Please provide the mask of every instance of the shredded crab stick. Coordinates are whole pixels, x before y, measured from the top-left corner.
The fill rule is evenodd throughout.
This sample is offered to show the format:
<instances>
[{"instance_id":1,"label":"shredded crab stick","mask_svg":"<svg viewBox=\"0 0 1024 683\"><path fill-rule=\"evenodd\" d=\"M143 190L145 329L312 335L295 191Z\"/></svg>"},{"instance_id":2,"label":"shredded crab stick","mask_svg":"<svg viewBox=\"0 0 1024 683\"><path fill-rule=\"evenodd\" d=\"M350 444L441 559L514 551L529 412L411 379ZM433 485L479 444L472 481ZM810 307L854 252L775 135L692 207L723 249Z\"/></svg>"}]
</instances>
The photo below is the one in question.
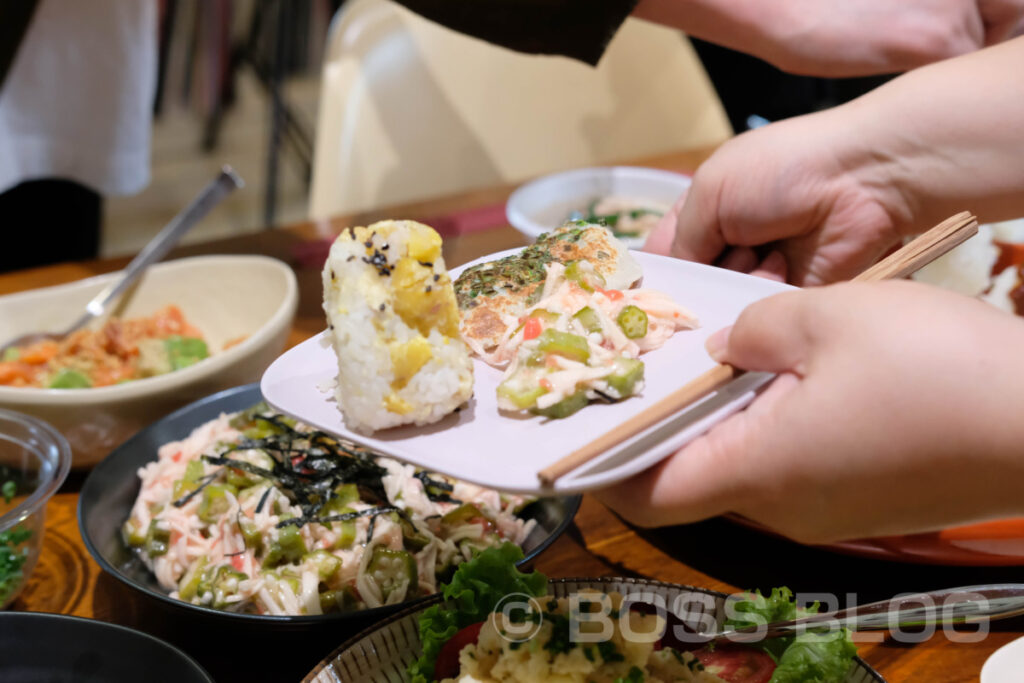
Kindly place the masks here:
<instances>
[{"instance_id":1,"label":"shredded crab stick","mask_svg":"<svg viewBox=\"0 0 1024 683\"><path fill-rule=\"evenodd\" d=\"M157 460L140 469L141 489L122 534L173 598L218 609L277 615L316 614L392 604L436 592L439 578L482 548L510 540L521 545L535 525L516 514L529 500L433 475L359 449L258 406L234 415L224 415L197 428L188 438L161 446Z\"/></svg>"},{"instance_id":2,"label":"shredded crab stick","mask_svg":"<svg viewBox=\"0 0 1024 683\"><path fill-rule=\"evenodd\" d=\"M483 360L497 367L507 367L498 391L499 408L512 411L526 410L552 418L566 417L595 399L619 400L641 392L643 385L643 363L637 359L641 354L660 348L677 330L697 328L697 318L664 293L649 289L621 290L604 290L604 281L586 260L567 264L549 263L541 298L518 321L509 321L510 334Z\"/></svg>"}]
</instances>

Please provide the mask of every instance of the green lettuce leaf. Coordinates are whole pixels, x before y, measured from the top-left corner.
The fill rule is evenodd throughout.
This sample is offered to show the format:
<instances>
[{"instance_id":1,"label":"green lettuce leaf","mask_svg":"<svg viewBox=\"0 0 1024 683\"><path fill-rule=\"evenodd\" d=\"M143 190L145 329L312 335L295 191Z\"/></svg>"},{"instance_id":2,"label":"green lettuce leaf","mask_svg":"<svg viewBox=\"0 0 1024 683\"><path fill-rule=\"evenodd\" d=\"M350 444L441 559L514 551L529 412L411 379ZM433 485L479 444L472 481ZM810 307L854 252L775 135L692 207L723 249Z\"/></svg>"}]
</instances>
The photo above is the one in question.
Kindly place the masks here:
<instances>
[{"instance_id":1,"label":"green lettuce leaf","mask_svg":"<svg viewBox=\"0 0 1024 683\"><path fill-rule=\"evenodd\" d=\"M770 654L778 664L769 683L838 683L843 680L857 651L850 638L849 632L844 629L825 633L807 633L794 637L773 638L760 643L759 647ZM747 593L732 605L732 616L726 620L726 627L739 628L795 619L818 612L819 604L815 603L807 607L797 607L792 591L786 587L773 589L769 596L762 595L760 591Z\"/></svg>"},{"instance_id":2,"label":"green lettuce leaf","mask_svg":"<svg viewBox=\"0 0 1024 683\"><path fill-rule=\"evenodd\" d=\"M820 634L808 633L796 637L795 641L785 649L769 683L839 683L844 679L858 650L852 642L848 631L844 630Z\"/></svg>"},{"instance_id":3,"label":"green lettuce leaf","mask_svg":"<svg viewBox=\"0 0 1024 683\"><path fill-rule=\"evenodd\" d=\"M764 596L759 590L742 594L742 598L733 603L732 615L726 622L726 627L737 628L793 619L797 617L798 608L795 603L792 591L788 587L772 588L770 596ZM806 613L813 613L818 609L816 604L802 611Z\"/></svg>"},{"instance_id":4,"label":"green lettuce leaf","mask_svg":"<svg viewBox=\"0 0 1024 683\"><path fill-rule=\"evenodd\" d=\"M442 589L444 600L455 603L456 609L436 604L424 611L420 618L419 628L423 651L423 655L409 666L408 675L412 683L431 683L434 679L434 669L437 657L443 645L463 627L485 620L504 596L514 593L524 593L533 597L547 594L547 577L537 571L527 575L517 570L515 563L523 559L522 550L512 542L486 549L457 568L451 582Z\"/></svg>"},{"instance_id":5,"label":"green lettuce leaf","mask_svg":"<svg viewBox=\"0 0 1024 683\"><path fill-rule=\"evenodd\" d=\"M763 596L760 590L744 594L742 598L732 604L731 616L725 622L726 628L740 628L767 624L775 622L791 620L817 611L817 603L805 609L797 609L792 591L788 587L773 588L769 596ZM761 646L767 652L777 661L793 641L793 636L766 640Z\"/></svg>"}]
</instances>

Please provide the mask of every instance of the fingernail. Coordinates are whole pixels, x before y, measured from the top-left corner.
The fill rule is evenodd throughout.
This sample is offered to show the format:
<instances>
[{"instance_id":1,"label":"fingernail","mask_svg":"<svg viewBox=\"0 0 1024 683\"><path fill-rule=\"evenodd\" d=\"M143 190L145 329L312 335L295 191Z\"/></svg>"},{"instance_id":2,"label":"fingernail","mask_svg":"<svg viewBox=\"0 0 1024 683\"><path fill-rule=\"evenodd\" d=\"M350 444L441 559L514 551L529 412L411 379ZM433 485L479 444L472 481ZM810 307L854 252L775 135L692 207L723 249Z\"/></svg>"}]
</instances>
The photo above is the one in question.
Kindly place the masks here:
<instances>
[{"instance_id":1,"label":"fingernail","mask_svg":"<svg viewBox=\"0 0 1024 683\"><path fill-rule=\"evenodd\" d=\"M709 336L705 343L706 352L717 362L723 362L725 357L728 344L729 335L731 331L731 326L720 329Z\"/></svg>"}]
</instances>

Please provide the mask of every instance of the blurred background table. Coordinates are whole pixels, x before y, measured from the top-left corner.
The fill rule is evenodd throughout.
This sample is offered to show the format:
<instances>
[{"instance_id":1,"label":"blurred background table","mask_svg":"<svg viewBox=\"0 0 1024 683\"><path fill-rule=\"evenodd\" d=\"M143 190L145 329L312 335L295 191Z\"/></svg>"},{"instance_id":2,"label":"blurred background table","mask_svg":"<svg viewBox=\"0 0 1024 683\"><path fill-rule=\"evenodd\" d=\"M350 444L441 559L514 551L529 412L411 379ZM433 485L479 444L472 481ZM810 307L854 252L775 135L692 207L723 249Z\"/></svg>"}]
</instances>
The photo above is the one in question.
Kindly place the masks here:
<instances>
[{"instance_id":1,"label":"blurred background table","mask_svg":"<svg viewBox=\"0 0 1024 683\"><path fill-rule=\"evenodd\" d=\"M842 556L820 549L805 547L716 519L697 524L654 530L633 529L587 495L573 526L535 561L535 567L552 577L585 576L639 576L727 591L787 585L799 594L837 595L842 604L880 600L899 593L962 585L1019 580L1018 568L941 567L900 564ZM312 630L225 628L221 622L203 622L147 599L102 572L85 550L76 521L77 491L85 474L73 473L64 489L47 506L46 534L39 564L13 609L70 614L118 623L162 637L195 657L217 680L298 681L338 644L368 625L365 619L331 623ZM445 257L449 268L488 253L525 244L523 238L503 221L503 204L513 187L496 187L374 212L311 222L180 248L173 256L215 253L256 253L274 256L293 265L300 284L300 304L288 345L293 345L322 330L320 269L327 241L344 227L390 217L412 218L432 224L445 235ZM977 642L952 643L941 631L923 642L910 645L879 637L859 642L860 654L891 681L976 681L984 660L998 647L1024 634L1024 618L992 624L992 632ZM128 258L61 265L0 275L0 294L67 282L120 268ZM699 150L643 160L639 164L682 171L693 170L711 151Z\"/></svg>"}]
</instances>

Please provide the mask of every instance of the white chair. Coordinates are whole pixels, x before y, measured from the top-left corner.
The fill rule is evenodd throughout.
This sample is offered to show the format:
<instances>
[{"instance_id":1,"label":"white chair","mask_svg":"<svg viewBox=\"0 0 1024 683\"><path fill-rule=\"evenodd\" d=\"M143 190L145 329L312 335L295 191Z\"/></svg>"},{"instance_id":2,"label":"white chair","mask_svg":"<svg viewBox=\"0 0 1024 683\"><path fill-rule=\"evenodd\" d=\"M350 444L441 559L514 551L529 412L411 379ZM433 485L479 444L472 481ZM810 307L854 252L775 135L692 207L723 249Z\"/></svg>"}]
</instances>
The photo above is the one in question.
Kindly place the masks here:
<instances>
[{"instance_id":1,"label":"white chair","mask_svg":"<svg viewBox=\"0 0 1024 683\"><path fill-rule=\"evenodd\" d=\"M567 168L608 163L720 143L733 134L719 101L689 42L678 32L631 18L619 31L597 68L559 57L523 55L446 29L386 0L348 0L334 19L325 59L315 148L310 214L315 219L529 178Z\"/></svg>"}]
</instances>

